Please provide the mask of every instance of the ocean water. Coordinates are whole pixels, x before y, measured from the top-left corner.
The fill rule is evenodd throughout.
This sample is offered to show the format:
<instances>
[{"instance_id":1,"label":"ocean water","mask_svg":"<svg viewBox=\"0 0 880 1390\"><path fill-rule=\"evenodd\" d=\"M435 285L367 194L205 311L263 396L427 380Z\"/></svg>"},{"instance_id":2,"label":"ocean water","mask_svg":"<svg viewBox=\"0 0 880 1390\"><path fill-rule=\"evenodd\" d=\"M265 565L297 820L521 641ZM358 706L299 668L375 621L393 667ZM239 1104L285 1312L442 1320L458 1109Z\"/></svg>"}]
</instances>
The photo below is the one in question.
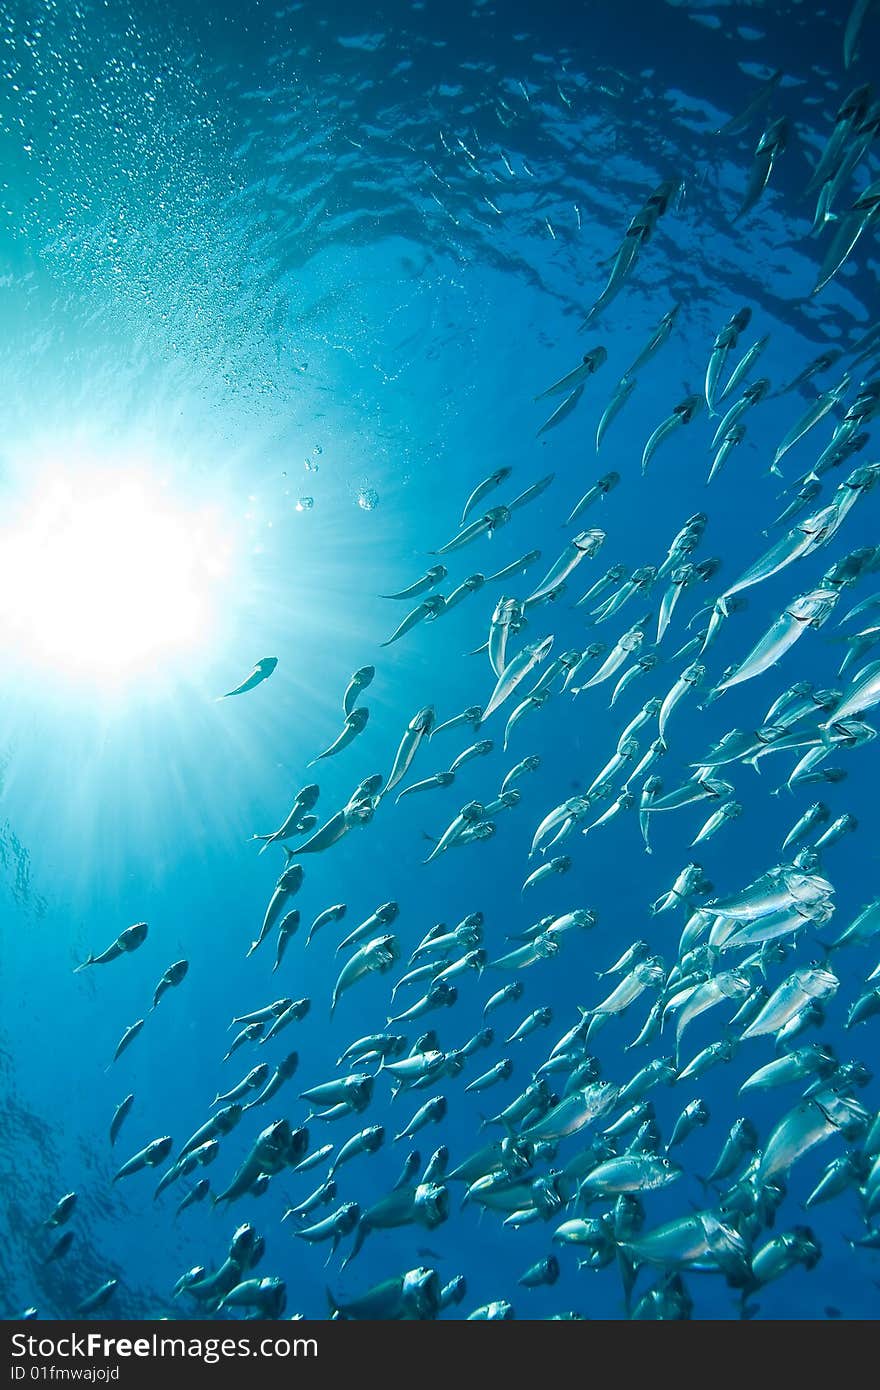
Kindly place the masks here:
<instances>
[{"instance_id":1,"label":"ocean water","mask_svg":"<svg viewBox=\"0 0 880 1390\"><path fill-rule=\"evenodd\" d=\"M257 1274L286 1281L286 1315L327 1316L326 1285L342 1301L421 1264L468 1283L450 1318L508 1299L518 1318L626 1316L618 1265L579 1270L583 1250L551 1239L577 1205L515 1230L452 1184L446 1223L373 1232L350 1267L296 1237L283 1212L317 1187L326 1169L274 1175L265 1194L173 1214L190 1178L153 1200L154 1173L111 1181L118 1165L160 1134L180 1145L251 1066L298 1051L299 1071L271 1103L245 1115L204 1174L222 1192L266 1123L307 1118L300 1091L333 1077L344 1046L385 1026L392 974L362 980L329 1015L341 936L391 899L404 962L432 925L484 913L484 949L494 961L537 919L591 907L596 927L564 934L559 954L522 972L524 996L492 1017L496 1041L434 1087L396 1097L381 1074L364 1115L309 1125L312 1148L381 1122L386 1144L340 1169L337 1198L368 1208L392 1188L408 1150L448 1146L452 1168L485 1141L479 1125L522 1092L555 1043L615 982L595 978L640 938L673 969L687 912L649 910L694 857L721 898L739 892L781 861L786 832L817 797L859 825L821 856L836 908L830 927L806 925L784 961L767 963L768 989L811 962L878 892L877 745L834 752L845 781L785 790L797 753L726 768L744 813L703 846L689 848L712 805L652 816L653 854L646 856L634 809L551 852L571 854L572 868L521 896L534 830L552 808L589 787L646 698L664 697L687 663L688 624L783 532L773 525L872 371L868 356L835 409L770 472L777 444L819 392L839 383L860 338L877 323L878 247L869 227L830 284L811 295L834 225L811 237L815 197L805 190L844 97L877 69L880 15L868 13L851 67L843 66L844 4L384 4L248 4L5 3L0 3L0 343L4 428L0 451L0 543L28 566L3 569L0 729L0 1057L2 1068L0 1311L66 1318L107 1278L118 1279L106 1317L199 1317L206 1308L171 1290L192 1265L220 1266L235 1227L249 1220L267 1243ZM317 780L319 824L344 805L362 777L388 772L409 719L430 704L439 722L489 698L496 680L482 652L499 597L527 598L578 529L563 523L577 499L609 469L621 483L578 522L607 534L556 599L533 608L513 647L553 634L555 656L618 636L659 604L669 579L596 628L574 601L610 566L658 565L690 515L709 516L694 562L720 557L718 575L685 591L657 653L661 660L608 710L612 682L574 696L558 689L502 742L506 718L547 664L479 731L445 730L419 748L408 781L442 770L477 737L494 741L445 788L379 804L369 825L303 862L302 925L274 974L275 936L246 958L285 858L248 840L281 824L300 786ZM660 774L671 792L728 729L758 729L774 699L797 681L840 690L840 617L877 585L868 573L777 665L701 710L703 696L835 559L880 542L878 492L861 497L830 544L753 588L706 655L706 685L672 712ZM838 1133L793 1166L775 1222L753 1244L808 1224L822 1256L747 1295L759 1318L875 1317L879 1254L847 1242L867 1229L857 1186L805 1213L803 1205L828 1162L848 1148ZM664 1140L685 1104L701 1097L711 1118L674 1152L683 1177L644 1198L645 1230L719 1203L702 1185L735 1118L749 1116L763 1144L807 1084L739 1096L744 1079L774 1056L773 1037L754 1038L701 1079L650 1092ZM47 489L65 487L64 516L133 473L196 543L206 598L179 642L162 645L177 605L161 613L154 655L133 659L170 563L162 538L144 554L137 499L85 557L26 520ZM646 439L685 395L701 392L715 336L744 305L753 316L726 368L768 334L755 371L780 388L826 348L843 354L825 375L749 410L746 436L709 487L709 411L662 445L643 478L639 466ZM378 598L417 579L452 536L473 487L501 467L513 470L482 506L507 502L549 473L553 484L494 533L449 556L441 593L540 548L541 560L382 649L410 605ZM839 985L822 1028L801 1035L876 1069L878 1019L843 1027L878 957L869 945L832 953ZM491 838L421 861L466 801L491 802L506 772L528 754L541 758ZM653 996L646 994L589 1042L604 1079L621 1085L652 1057L673 1052L674 1030L631 1052ZM582 330L630 220L662 179L683 183L615 299ZM402 1026L411 1042L431 1026L449 1051L479 1031L484 1000L513 976L489 969L459 979L456 1005ZM224 1062L230 1019L283 996L312 1000L305 1020ZM596 425L619 378L675 303L675 326L596 453ZM340 755L306 768L342 729L341 698L353 670L374 663L367 728ZM567 419L537 435L558 400L532 399L601 344L608 354ZM789 139L755 208L735 221L761 132L785 114ZM719 1273L683 1273L696 1318L737 1318L743 1301ZM78 1192L70 1253L50 1263L43 1221L66 1191ZM75 974L74 967L142 919L150 935L133 955ZM725 1003L689 1025L681 1060L722 1036L736 1007ZM770 101L739 134L716 135L779 66L785 71ZM391 1141L427 1096L443 1092L449 1114L411 1140ZM880 173L876 144L855 166L834 207L842 214ZM85 560L99 567L89 613L62 607ZM534 1177L565 1164L609 1122L603 1119L535 1165ZM874 462L875 430L862 452L825 477L810 517L856 465ZM562 1269L553 1287L522 1288L518 1276L553 1251ZM252 692L217 701L269 653L278 670ZM512 1077L481 1095L464 1084L509 1054ZM526 1014L548 1005L553 1022L522 1042L503 1043ZM188 977L147 1014L157 979L181 957ZM304 946L312 917L344 900L348 915ZM131 1091L136 1100L112 1151L107 1134L116 1104ZM137 611L125 609L130 554L143 584ZM123 1029L143 1016L144 1032L107 1068ZM875 1081L852 1093L872 1116L880 1102ZM662 1272L641 1270L636 1301Z\"/></svg>"}]
</instances>

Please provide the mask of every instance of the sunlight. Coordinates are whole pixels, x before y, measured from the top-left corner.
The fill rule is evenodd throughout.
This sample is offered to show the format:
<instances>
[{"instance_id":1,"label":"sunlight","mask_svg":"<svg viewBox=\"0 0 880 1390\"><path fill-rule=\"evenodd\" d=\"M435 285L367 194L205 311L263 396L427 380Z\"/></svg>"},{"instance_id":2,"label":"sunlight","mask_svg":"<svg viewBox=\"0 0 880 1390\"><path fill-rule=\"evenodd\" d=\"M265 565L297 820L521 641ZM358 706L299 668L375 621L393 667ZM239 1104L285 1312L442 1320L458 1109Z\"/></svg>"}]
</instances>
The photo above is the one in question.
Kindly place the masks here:
<instances>
[{"instance_id":1,"label":"sunlight","mask_svg":"<svg viewBox=\"0 0 880 1390\"><path fill-rule=\"evenodd\" d=\"M208 639L216 613L217 585L230 567L230 544L219 516L211 508L191 506L174 496L148 468L73 468L41 474L0 525L0 644L15 661L41 665L73 678L108 685L124 682L172 659L177 661Z\"/></svg>"}]
</instances>

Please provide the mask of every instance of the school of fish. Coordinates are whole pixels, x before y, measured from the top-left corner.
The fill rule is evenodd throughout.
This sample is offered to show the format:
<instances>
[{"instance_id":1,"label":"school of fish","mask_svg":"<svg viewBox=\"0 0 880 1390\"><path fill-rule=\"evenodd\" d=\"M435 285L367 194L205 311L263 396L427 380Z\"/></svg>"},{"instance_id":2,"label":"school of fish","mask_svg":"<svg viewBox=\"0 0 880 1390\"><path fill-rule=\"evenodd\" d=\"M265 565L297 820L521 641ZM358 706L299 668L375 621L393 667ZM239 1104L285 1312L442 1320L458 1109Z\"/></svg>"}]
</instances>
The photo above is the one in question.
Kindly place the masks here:
<instances>
[{"instance_id":1,"label":"school of fish","mask_svg":"<svg viewBox=\"0 0 880 1390\"><path fill-rule=\"evenodd\" d=\"M283 1237L296 1239L317 1280L325 1279L333 1319L505 1319L528 1315L527 1289L555 1285L566 1263L619 1282L625 1317L682 1320L693 1315L692 1276L710 1273L727 1284L744 1318L758 1312L763 1287L822 1258L808 1209L856 1190L863 1221L850 1243L880 1250L880 1115L858 1099L871 1068L815 1039L829 1008L842 1009L854 1043L880 1024L880 966L868 959L860 995L839 999L838 952L880 951L880 895L849 921L835 921L834 845L859 827L820 798L846 779L846 764L877 737L870 715L879 702L880 544L847 548L847 518L873 504L880 464L865 457L872 422L880 413L880 324L847 350L828 350L781 385L757 374L768 335L748 336L759 308L742 304L705 344L705 379L655 424L629 477L609 471L558 498L566 538L549 558L528 547L528 505L563 482L551 473L517 482L513 463L475 481L453 531L440 526L422 572L381 596L388 634L339 695L339 734L308 763L317 769L369 734L369 688L382 678L382 651L462 604L481 605L483 644L472 661L473 702L462 711L415 708L394 749L376 749L377 769L340 804L323 805L319 783L303 781L277 828L254 835L260 853L279 852L284 861L240 958L269 954L280 977L295 978L297 953L324 952L336 975L327 998L269 998L237 1017L214 1045L230 1083L205 1096L188 1137L159 1134L129 1153L125 1125L137 1097L127 1093L109 1117L109 1143L122 1157L112 1182L153 1182L160 1220L207 1201L229 1215L228 1252L221 1263L194 1263L169 1291L188 1317L289 1317L285 1279L262 1270ZM306 901L313 854L329 855L350 832L380 835L385 803L415 797L436 829L423 854L426 879L440 858L502 835L508 810L531 820L531 851L520 870L525 919L512 929L481 901L457 924L407 922L391 900L351 923L345 902ZM615 526L614 501L674 451L710 485L744 439L751 415L772 391L790 400L792 424L767 465L783 483L783 510L752 538L748 565L708 553L712 498L633 571L599 564L606 529L583 524L588 511ZM597 956L587 943L598 914L588 901L541 916L541 885L583 861L612 822L629 858L651 853L657 819L685 810L679 869L637 923L619 921L612 959ZM880 103L861 85L845 98L807 186L824 239L813 292L819 295L880 223L880 181L853 199L847 191L880 128ZM438 1233L458 1201L504 1229L522 1301L503 1287L489 1304L471 1306L465 1269L442 1278L433 1265L417 1265L376 1286L355 1288L359 1252L391 1230ZM682 317L678 304L659 305L656 330L614 386L602 387L608 349L598 341L535 397L539 437L593 406L588 445L597 455L656 354L673 352ZM715 1135L716 1163L701 1179L702 1200L657 1223L651 1195L682 1180L688 1136L712 1122L700 1079L736 1055L752 1064L733 1124ZM767 844L765 872L743 882L732 860L716 885L691 854L740 816L761 816L751 770L766 771L777 793L792 793L791 826L782 844ZM520 753L534 719L579 720L587 709L604 747L582 790L545 805L529 789L538 756ZM582 327L593 335L684 190L674 178L645 191ZM761 584L789 570L789 599L754 646L721 671L712 648ZM160 973L140 1019L123 1021L108 1073L129 1047L149 1048L152 1011L173 1008L189 962L177 959ZM784 155L790 122L782 115L763 125L735 220L747 219ZM399 1181L365 1209L346 1191L350 1169L391 1143L403 1146ZM753 718L706 746L697 715L732 687L754 682ZM486 541L507 526L523 535L523 555L495 572L452 576L461 552L486 555ZM237 1214L270 1186L297 1179L296 1200L269 1238ZM443 1137L458 1092L487 1093L485 1126L467 1151ZM310 1009L328 1011L339 1046L333 1059L299 1055L289 1041ZM147 920L127 927L78 967L119 969L151 939ZM825 1164L801 1214L785 1203L791 1169L820 1145ZM72 1247L76 1192L66 1192L46 1219L53 1261ZM575 1017L558 1018L548 1003L559 970L576 970L584 997ZM560 651L553 614L564 594L588 630L583 646ZM749 129L780 90L777 71L717 139ZM484 1028L466 1040L455 1031L456 1003L463 990L480 993ZM517 1230L530 1224L547 1232L544 1258L518 1269ZM266 656L220 699L249 696L273 676L278 659ZM801 641L815 653L815 681L786 680L786 656ZM831 688L815 632L834 625L844 654ZM625 1014L628 1042L607 1062L594 1055L601 1030ZM454 791L460 768L485 758L482 794L461 804ZM367 1019L356 1005L360 985L383 976L385 1006ZM674 1125L661 1135L653 1101L661 1087L682 1099ZM758 1126L748 1111L756 1092L778 1097L776 1122ZM715 1040L693 1053L690 1025L714 1009ZM856 1L844 37L848 67L869 6ZM111 1307L115 1278L83 1299L77 1317ZM796 479L784 475L788 452L807 441L813 462ZM515 1065L519 1044L540 1034L545 1040L533 1069ZM798 562L822 551L820 582L804 585ZM424 1131L434 1136L430 1156L406 1148ZM285 1031L280 1053L261 1049Z\"/></svg>"}]
</instances>

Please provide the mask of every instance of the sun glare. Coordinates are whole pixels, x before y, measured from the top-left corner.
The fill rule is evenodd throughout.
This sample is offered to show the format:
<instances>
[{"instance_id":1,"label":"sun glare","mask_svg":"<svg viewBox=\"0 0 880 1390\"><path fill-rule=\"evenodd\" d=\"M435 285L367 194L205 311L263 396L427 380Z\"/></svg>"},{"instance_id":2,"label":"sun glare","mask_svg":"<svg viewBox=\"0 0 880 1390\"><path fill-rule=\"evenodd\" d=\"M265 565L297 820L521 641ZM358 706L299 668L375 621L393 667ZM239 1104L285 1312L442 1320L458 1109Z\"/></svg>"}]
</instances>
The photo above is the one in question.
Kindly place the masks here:
<instances>
[{"instance_id":1,"label":"sun glare","mask_svg":"<svg viewBox=\"0 0 880 1390\"><path fill-rule=\"evenodd\" d=\"M0 524L0 641L8 656L57 670L70 676L114 685L199 646L209 634L216 611L216 589L229 567L229 544L219 517L209 508L187 506L147 471L120 468L42 477Z\"/></svg>"}]
</instances>

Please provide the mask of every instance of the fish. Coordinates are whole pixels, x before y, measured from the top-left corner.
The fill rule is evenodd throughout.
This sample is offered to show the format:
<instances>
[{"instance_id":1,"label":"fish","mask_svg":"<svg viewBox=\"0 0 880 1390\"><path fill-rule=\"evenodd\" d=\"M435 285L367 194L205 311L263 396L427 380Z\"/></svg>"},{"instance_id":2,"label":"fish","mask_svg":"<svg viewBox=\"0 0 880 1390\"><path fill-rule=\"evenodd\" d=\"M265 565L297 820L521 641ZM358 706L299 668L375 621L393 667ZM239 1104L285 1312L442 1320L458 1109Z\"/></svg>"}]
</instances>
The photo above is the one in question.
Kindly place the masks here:
<instances>
[{"instance_id":1,"label":"fish","mask_svg":"<svg viewBox=\"0 0 880 1390\"><path fill-rule=\"evenodd\" d=\"M400 601L419 596L424 593L428 592L447 577L448 571L445 565L439 564L428 568L424 575L403 589L391 594L379 596L384 599ZM352 678L352 683L358 683L358 690L364 688L358 678L364 679L358 671ZM346 715L351 712L353 704L344 700L343 708ZM370 681L374 673L374 667L362 668L363 670L371 672Z\"/></svg>"},{"instance_id":2,"label":"fish","mask_svg":"<svg viewBox=\"0 0 880 1390\"><path fill-rule=\"evenodd\" d=\"M375 666L367 665L358 669L351 677L344 693L342 703L343 715L347 721L353 713L359 697L372 683L375 677ZM427 572L429 576L437 573L434 583L439 582L446 572L444 566L438 566ZM400 598L410 596L405 592L391 597ZM443 571L442 575L436 571ZM428 588L434 586L429 583ZM303 797L301 792L299 798Z\"/></svg>"},{"instance_id":3,"label":"fish","mask_svg":"<svg viewBox=\"0 0 880 1390\"><path fill-rule=\"evenodd\" d=\"M566 520L565 524L569 525L585 510L589 508L594 502L608 495L620 482L620 474L612 470L598 479L581 499L577 502Z\"/></svg>"},{"instance_id":4,"label":"fish","mask_svg":"<svg viewBox=\"0 0 880 1390\"><path fill-rule=\"evenodd\" d=\"M114 1183L141 1170L146 1167L155 1167L167 1157L171 1149L173 1142L171 1136L163 1136L152 1141L136 1153L119 1168L111 1180Z\"/></svg>"},{"instance_id":5,"label":"fish","mask_svg":"<svg viewBox=\"0 0 880 1390\"><path fill-rule=\"evenodd\" d=\"M78 1201L78 1194L74 1191L70 1191L59 1198L49 1216L44 1222L44 1227L48 1230L56 1229L64 1225L71 1217Z\"/></svg>"},{"instance_id":6,"label":"fish","mask_svg":"<svg viewBox=\"0 0 880 1390\"><path fill-rule=\"evenodd\" d=\"M384 648L393 644L409 632L419 623L423 621L435 621L443 612L447 601L443 595L431 595L411 610L399 624L390 637L379 645ZM356 709L353 714L357 713Z\"/></svg>"},{"instance_id":7,"label":"fish","mask_svg":"<svg viewBox=\"0 0 880 1390\"><path fill-rule=\"evenodd\" d=\"M436 1270L419 1267L401 1276L384 1281L357 1297L342 1301L327 1291L331 1319L358 1320L435 1320L441 1305L441 1286Z\"/></svg>"},{"instance_id":8,"label":"fish","mask_svg":"<svg viewBox=\"0 0 880 1390\"><path fill-rule=\"evenodd\" d=\"M853 0L848 16L844 32L843 47L844 65L847 69L852 66L857 54L860 35L866 17L871 7L872 0Z\"/></svg>"},{"instance_id":9,"label":"fish","mask_svg":"<svg viewBox=\"0 0 880 1390\"><path fill-rule=\"evenodd\" d=\"M74 973L79 973L91 966L108 963L126 954L130 954L140 948L148 936L148 924L144 922L138 922L127 928L103 951L96 956L90 953L86 960L74 969Z\"/></svg>"},{"instance_id":10,"label":"fish","mask_svg":"<svg viewBox=\"0 0 880 1390\"><path fill-rule=\"evenodd\" d=\"M188 973L188 962L182 959L172 964L164 973L155 988L151 1010L155 1010L160 999L167 990L180 984Z\"/></svg>"},{"instance_id":11,"label":"fish","mask_svg":"<svg viewBox=\"0 0 880 1390\"><path fill-rule=\"evenodd\" d=\"M487 704L483 710L481 717L483 723L504 703L521 683L548 655L555 639L550 635L538 641L528 644L513 658L505 665Z\"/></svg>"},{"instance_id":12,"label":"fish","mask_svg":"<svg viewBox=\"0 0 880 1390\"><path fill-rule=\"evenodd\" d=\"M122 1035L114 1053L111 1064L119 1059L122 1054L131 1044L141 1031L144 1025L145 1019L138 1019L131 1025L126 1028ZM109 1071L109 1065L105 1070Z\"/></svg>"},{"instance_id":13,"label":"fish","mask_svg":"<svg viewBox=\"0 0 880 1390\"><path fill-rule=\"evenodd\" d=\"M567 396L582 384L602 366L607 359L607 351L604 347L600 346L583 355L581 364L533 398L537 402L551 396L563 394Z\"/></svg>"},{"instance_id":14,"label":"fish","mask_svg":"<svg viewBox=\"0 0 880 1390\"><path fill-rule=\"evenodd\" d=\"M637 355L625 374L623 379L632 378L651 360L670 337L677 320L681 307L681 303L675 303L663 316L647 343Z\"/></svg>"},{"instance_id":15,"label":"fish","mask_svg":"<svg viewBox=\"0 0 880 1390\"><path fill-rule=\"evenodd\" d=\"M333 989L330 1006L331 1018L343 993L347 992L355 983L373 973L386 974L400 957L400 947L397 937L392 934L385 934L371 940L354 952L340 972Z\"/></svg>"},{"instance_id":16,"label":"fish","mask_svg":"<svg viewBox=\"0 0 880 1390\"><path fill-rule=\"evenodd\" d=\"M748 182L741 204L733 220L737 221L753 209L767 185L778 157L785 150L790 134L790 123L785 116L776 119L766 128L756 147Z\"/></svg>"},{"instance_id":17,"label":"fish","mask_svg":"<svg viewBox=\"0 0 880 1390\"><path fill-rule=\"evenodd\" d=\"M464 506L459 526L464 526L471 514L488 494L507 480L512 472L512 468L507 465L496 470L474 488ZM442 577L445 577L445 569Z\"/></svg>"},{"instance_id":18,"label":"fish","mask_svg":"<svg viewBox=\"0 0 880 1390\"><path fill-rule=\"evenodd\" d=\"M634 391L637 384L636 378L630 371L623 376L618 383L601 416L596 430L596 452L598 453L612 423L624 407Z\"/></svg>"},{"instance_id":19,"label":"fish","mask_svg":"<svg viewBox=\"0 0 880 1390\"><path fill-rule=\"evenodd\" d=\"M840 217L828 246L818 277L811 293L817 295L833 279L852 252L864 232L880 220L880 178L868 186L854 201L847 212Z\"/></svg>"},{"instance_id":20,"label":"fish","mask_svg":"<svg viewBox=\"0 0 880 1390\"><path fill-rule=\"evenodd\" d=\"M674 432L691 423L702 408L704 397L691 394L674 406L671 413L651 434L644 447L641 463L641 471L643 476L661 443Z\"/></svg>"},{"instance_id":21,"label":"fish","mask_svg":"<svg viewBox=\"0 0 880 1390\"><path fill-rule=\"evenodd\" d=\"M705 400L711 415L716 415L716 401L721 389L720 379L725 367L730 352L736 348L740 333L746 329L751 321L752 313L751 308L745 307L736 312L715 339L708 363L704 387Z\"/></svg>"},{"instance_id":22,"label":"fish","mask_svg":"<svg viewBox=\"0 0 880 1390\"><path fill-rule=\"evenodd\" d=\"M765 334L750 347L733 369L729 378L716 397L719 402L735 391L750 374L756 362L766 349L769 342L770 334ZM762 398L767 388L763 388L758 398ZM762 378L761 382L767 381L766 377Z\"/></svg>"},{"instance_id":23,"label":"fish","mask_svg":"<svg viewBox=\"0 0 880 1390\"><path fill-rule=\"evenodd\" d=\"M515 560L504 566L493 574L486 576L486 582L497 582L514 576L523 574L525 570L541 558L541 550L534 549L527 552Z\"/></svg>"},{"instance_id":24,"label":"fish","mask_svg":"<svg viewBox=\"0 0 880 1390\"><path fill-rule=\"evenodd\" d=\"M129 1093L116 1107L111 1123L109 1133L110 1146L114 1146L122 1126L133 1105L135 1097L133 1093Z\"/></svg>"},{"instance_id":25,"label":"fish","mask_svg":"<svg viewBox=\"0 0 880 1390\"><path fill-rule=\"evenodd\" d=\"M301 864L289 864L277 881L274 891L265 912L260 931L248 950L247 955L251 956L262 943L279 920L288 903L301 889L304 879L304 871ZM300 846L300 853L308 847Z\"/></svg>"},{"instance_id":26,"label":"fish","mask_svg":"<svg viewBox=\"0 0 880 1390\"><path fill-rule=\"evenodd\" d=\"M419 709L409 722L400 742L393 764L382 794L386 796L398 786L408 772L419 748L423 741L431 736L435 721L435 713L432 706L426 706Z\"/></svg>"},{"instance_id":27,"label":"fish","mask_svg":"<svg viewBox=\"0 0 880 1390\"><path fill-rule=\"evenodd\" d=\"M240 684L221 696L217 697L218 701L251 691L270 677L277 667L278 661L274 656L259 659L250 675Z\"/></svg>"},{"instance_id":28,"label":"fish","mask_svg":"<svg viewBox=\"0 0 880 1390\"><path fill-rule=\"evenodd\" d=\"M605 540L605 532L597 528L581 532L569 542L562 554L538 586L529 596L526 602L534 604L557 589L559 585L563 584L584 558L592 558L597 554Z\"/></svg>"},{"instance_id":29,"label":"fish","mask_svg":"<svg viewBox=\"0 0 880 1390\"><path fill-rule=\"evenodd\" d=\"M252 840L262 841L261 854L273 843L280 843L302 832L307 813L311 811L318 799L320 790L317 784L308 784L297 792L292 809L280 827L275 831L268 834L252 836Z\"/></svg>"},{"instance_id":30,"label":"fish","mask_svg":"<svg viewBox=\"0 0 880 1390\"><path fill-rule=\"evenodd\" d=\"M774 69L742 112L726 121L714 134L719 136L737 134L746 129L754 117L771 99L782 79L783 73L781 69Z\"/></svg>"}]
</instances>

